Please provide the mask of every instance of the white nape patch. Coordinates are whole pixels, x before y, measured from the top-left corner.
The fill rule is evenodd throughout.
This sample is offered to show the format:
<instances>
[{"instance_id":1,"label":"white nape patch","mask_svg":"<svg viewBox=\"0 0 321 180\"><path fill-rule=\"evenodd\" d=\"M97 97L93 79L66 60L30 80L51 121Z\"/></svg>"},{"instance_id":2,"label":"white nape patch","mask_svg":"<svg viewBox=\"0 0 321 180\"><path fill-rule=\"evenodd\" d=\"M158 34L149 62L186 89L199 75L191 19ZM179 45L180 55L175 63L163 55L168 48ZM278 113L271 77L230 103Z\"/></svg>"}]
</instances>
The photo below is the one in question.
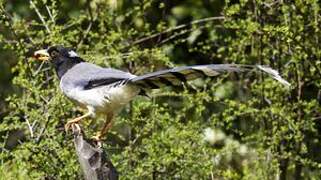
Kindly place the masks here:
<instances>
[{"instance_id":1,"label":"white nape patch","mask_svg":"<svg viewBox=\"0 0 321 180\"><path fill-rule=\"evenodd\" d=\"M72 50L68 52L70 58L71 57L79 57L77 53L74 51Z\"/></svg>"}]
</instances>

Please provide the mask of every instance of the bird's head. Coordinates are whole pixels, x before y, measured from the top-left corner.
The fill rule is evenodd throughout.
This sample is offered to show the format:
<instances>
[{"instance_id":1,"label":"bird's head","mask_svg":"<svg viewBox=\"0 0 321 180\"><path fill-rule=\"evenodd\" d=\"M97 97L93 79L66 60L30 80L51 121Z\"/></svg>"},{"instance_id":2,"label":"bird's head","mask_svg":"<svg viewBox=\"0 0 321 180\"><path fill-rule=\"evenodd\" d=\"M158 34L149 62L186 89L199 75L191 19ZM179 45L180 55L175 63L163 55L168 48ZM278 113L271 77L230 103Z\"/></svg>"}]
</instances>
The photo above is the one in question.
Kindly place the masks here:
<instances>
[{"instance_id":1,"label":"bird's head","mask_svg":"<svg viewBox=\"0 0 321 180\"><path fill-rule=\"evenodd\" d=\"M38 60L45 61L47 61L54 65L54 66L59 78L60 78L71 68L75 65L79 63L84 62L84 60L78 56L76 52L71 48L66 48L62 46L58 45L60 46L52 46L46 49L39 50L34 52L34 58Z\"/></svg>"},{"instance_id":2,"label":"bird's head","mask_svg":"<svg viewBox=\"0 0 321 180\"><path fill-rule=\"evenodd\" d=\"M34 52L34 58L38 60L45 61L54 61L52 62L59 61L63 61L75 59L79 59L79 57L75 51L71 48L67 48L59 45L57 46L52 46L46 49L39 50Z\"/></svg>"}]
</instances>

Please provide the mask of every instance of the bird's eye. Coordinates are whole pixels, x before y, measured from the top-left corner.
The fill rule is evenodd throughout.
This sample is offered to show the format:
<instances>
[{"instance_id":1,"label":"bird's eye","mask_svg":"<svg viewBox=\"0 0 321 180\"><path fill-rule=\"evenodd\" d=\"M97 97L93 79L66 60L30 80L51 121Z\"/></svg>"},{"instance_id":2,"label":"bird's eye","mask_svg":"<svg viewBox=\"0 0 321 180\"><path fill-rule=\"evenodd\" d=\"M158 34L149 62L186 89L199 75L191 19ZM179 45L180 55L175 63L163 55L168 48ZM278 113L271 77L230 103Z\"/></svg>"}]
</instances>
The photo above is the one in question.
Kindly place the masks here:
<instances>
[{"instance_id":1,"label":"bird's eye","mask_svg":"<svg viewBox=\"0 0 321 180\"><path fill-rule=\"evenodd\" d=\"M50 54L51 57L55 57L58 56L59 52L57 50L53 50Z\"/></svg>"}]
</instances>

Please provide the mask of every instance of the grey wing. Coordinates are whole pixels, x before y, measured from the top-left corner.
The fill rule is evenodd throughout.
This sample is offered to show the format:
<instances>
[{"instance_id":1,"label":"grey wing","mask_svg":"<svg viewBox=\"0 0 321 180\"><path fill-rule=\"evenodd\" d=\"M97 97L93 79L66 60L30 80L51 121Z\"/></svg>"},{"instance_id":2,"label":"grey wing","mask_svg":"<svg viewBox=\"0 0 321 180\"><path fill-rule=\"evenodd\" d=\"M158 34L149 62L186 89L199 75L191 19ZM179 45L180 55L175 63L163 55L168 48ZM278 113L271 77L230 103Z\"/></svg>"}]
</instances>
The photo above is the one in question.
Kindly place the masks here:
<instances>
[{"instance_id":1,"label":"grey wing","mask_svg":"<svg viewBox=\"0 0 321 180\"><path fill-rule=\"evenodd\" d=\"M136 76L127 72L122 71L110 68L103 68L99 66L89 63L81 63L76 65L66 73L65 79L64 82L68 82L73 83L73 86L76 86L81 87L86 90L101 86L103 86L111 84L122 81L126 81L132 78L136 77Z\"/></svg>"}]
</instances>

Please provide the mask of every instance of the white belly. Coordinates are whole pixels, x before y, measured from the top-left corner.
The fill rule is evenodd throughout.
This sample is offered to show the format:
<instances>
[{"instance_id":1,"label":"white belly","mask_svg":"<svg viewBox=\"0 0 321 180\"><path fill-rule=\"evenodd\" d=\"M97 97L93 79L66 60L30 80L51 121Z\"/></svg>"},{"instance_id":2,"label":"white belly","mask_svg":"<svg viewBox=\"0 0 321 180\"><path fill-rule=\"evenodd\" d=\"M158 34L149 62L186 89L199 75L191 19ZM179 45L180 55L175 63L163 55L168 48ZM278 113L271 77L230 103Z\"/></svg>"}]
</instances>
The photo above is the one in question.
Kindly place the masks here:
<instances>
[{"instance_id":1,"label":"white belly","mask_svg":"<svg viewBox=\"0 0 321 180\"><path fill-rule=\"evenodd\" d=\"M110 86L104 86L88 90L84 90L80 88L75 88L67 90L63 88L62 89L66 96L70 98L78 103L82 106L91 107L95 110L95 113L102 113L113 112L118 110L124 106L131 100L139 93L139 88L135 86L131 85L125 85L116 87Z\"/></svg>"}]
</instances>

